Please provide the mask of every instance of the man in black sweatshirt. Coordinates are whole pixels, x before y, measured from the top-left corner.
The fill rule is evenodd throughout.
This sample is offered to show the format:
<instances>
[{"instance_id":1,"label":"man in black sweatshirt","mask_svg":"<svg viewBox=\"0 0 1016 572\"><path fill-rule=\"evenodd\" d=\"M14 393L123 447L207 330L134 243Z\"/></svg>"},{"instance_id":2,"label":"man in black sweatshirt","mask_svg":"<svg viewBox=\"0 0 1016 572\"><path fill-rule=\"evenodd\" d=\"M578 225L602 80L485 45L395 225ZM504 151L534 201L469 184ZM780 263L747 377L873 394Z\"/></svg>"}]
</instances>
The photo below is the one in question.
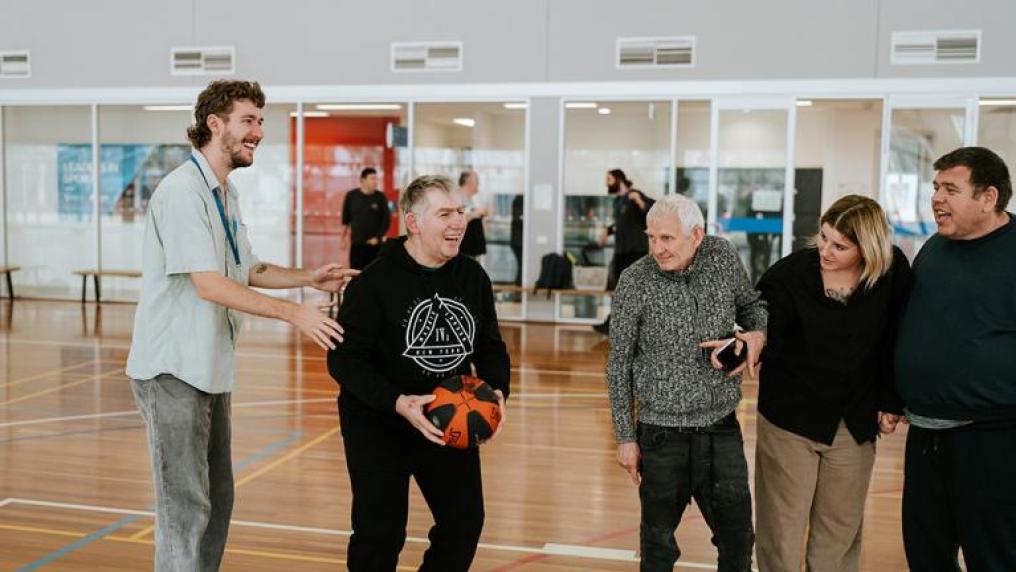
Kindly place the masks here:
<instances>
[{"instance_id":1,"label":"man in black sweatshirt","mask_svg":"<svg viewBox=\"0 0 1016 572\"><path fill-rule=\"evenodd\" d=\"M342 435L353 494L352 529L347 556L349 570L375 572L394 571L406 537L409 476L414 477L436 520L420 571L448 572L467 571L473 559L484 520L479 451L475 448L460 450L444 446L441 433L424 415L423 407L435 398L430 393L445 378L475 370L500 396L502 415L509 390L509 357L499 332L490 280L479 263L458 253L466 225L462 204L451 195L450 181L442 177L422 176L410 183L399 201L409 236L385 242L378 259L349 285L338 319L345 329L345 343L328 354L329 371L342 388L338 401Z\"/></svg>"},{"instance_id":2,"label":"man in black sweatshirt","mask_svg":"<svg viewBox=\"0 0 1016 572\"><path fill-rule=\"evenodd\" d=\"M957 554L961 547L967 567L974 571L1016 571L1016 426L1016 223L1005 209L1012 195L1011 177L1003 160L987 148L960 148L936 160L932 204L938 231L923 247L913 263L913 287L899 327L896 354L896 382L910 425L906 449L903 500L904 541L909 567L916 571L958 571Z\"/></svg>"}]
</instances>

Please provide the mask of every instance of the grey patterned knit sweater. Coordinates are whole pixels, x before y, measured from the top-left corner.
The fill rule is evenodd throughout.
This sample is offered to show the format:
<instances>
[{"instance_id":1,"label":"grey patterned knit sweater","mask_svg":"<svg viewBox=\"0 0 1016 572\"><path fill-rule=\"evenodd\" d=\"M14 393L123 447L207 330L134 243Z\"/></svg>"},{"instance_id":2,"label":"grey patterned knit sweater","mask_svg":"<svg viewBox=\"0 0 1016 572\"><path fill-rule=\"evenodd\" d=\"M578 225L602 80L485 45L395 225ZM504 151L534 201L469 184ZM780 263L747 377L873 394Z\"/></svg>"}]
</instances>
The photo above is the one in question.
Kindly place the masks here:
<instances>
[{"instance_id":1,"label":"grey patterned knit sweater","mask_svg":"<svg viewBox=\"0 0 1016 572\"><path fill-rule=\"evenodd\" d=\"M714 369L698 343L729 335L736 324L746 330L765 330L767 322L765 303L753 288L735 249L727 240L713 236L705 236L690 266L684 271L661 271L651 256L645 256L623 272L615 290L611 316L608 382L615 436L618 443L635 441L635 416L644 423L663 426L706 426L720 420L735 408L741 397L740 378L727 378L725 372Z\"/></svg>"}]
</instances>

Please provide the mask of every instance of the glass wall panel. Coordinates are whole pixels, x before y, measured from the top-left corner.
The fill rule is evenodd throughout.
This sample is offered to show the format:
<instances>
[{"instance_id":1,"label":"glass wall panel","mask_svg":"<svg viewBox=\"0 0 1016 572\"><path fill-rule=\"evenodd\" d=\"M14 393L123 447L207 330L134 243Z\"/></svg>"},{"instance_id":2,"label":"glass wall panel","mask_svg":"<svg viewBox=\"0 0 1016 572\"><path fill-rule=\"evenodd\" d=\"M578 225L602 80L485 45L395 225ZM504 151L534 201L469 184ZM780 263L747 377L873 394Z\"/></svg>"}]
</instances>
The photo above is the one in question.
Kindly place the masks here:
<instances>
[{"instance_id":1,"label":"glass wall panel","mask_svg":"<svg viewBox=\"0 0 1016 572\"><path fill-rule=\"evenodd\" d=\"M187 105L167 106L101 106L99 112L100 168L100 243L103 270L142 271L142 248L148 202L163 177L188 159L191 147L186 137L186 129L192 122L192 112ZM136 300L140 289L140 279L105 277L102 283L103 299Z\"/></svg>"},{"instance_id":2,"label":"glass wall panel","mask_svg":"<svg viewBox=\"0 0 1016 572\"><path fill-rule=\"evenodd\" d=\"M407 127L408 105L404 103L313 103L305 106L303 222L304 226L303 267L314 268L329 262L349 263L350 244L345 236L342 221L343 206L347 192L360 187L360 176L363 169L370 167L377 171L377 190L383 193L391 213L388 237L397 236L399 232L397 205L399 193L409 181L407 146ZM295 141L295 118L291 128L291 141ZM291 157L295 165L295 151Z\"/></svg>"},{"instance_id":3,"label":"glass wall panel","mask_svg":"<svg viewBox=\"0 0 1016 572\"><path fill-rule=\"evenodd\" d=\"M603 321L609 312L609 296L602 294L608 285L614 251L613 236L599 245L607 227L613 224L614 197L608 194L605 182L607 171L620 168L637 189L654 198L662 197L668 185L668 170L672 168L670 101L610 102L583 102L565 103L564 168L563 249L576 263L576 289L591 290L590 294L560 294L559 318L593 321Z\"/></svg>"},{"instance_id":4,"label":"glass wall panel","mask_svg":"<svg viewBox=\"0 0 1016 572\"><path fill-rule=\"evenodd\" d=\"M786 179L785 169L787 158L787 110L728 109L719 111L718 144L717 226L720 234L731 241L739 252L753 283L781 254L783 207L783 197Z\"/></svg>"},{"instance_id":5,"label":"glass wall panel","mask_svg":"<svg viewBox=\"0 0 1016 572\"><path fill-rule=\"evenodd\" d=\"M74 270L96 268L96 231L94 215L94 188L92 182L91 108L83 106L4 107L4 137L8 264L22 267L21 271L13 273L14 288L18 295L59 298L75 298L80 296L80 278L72 274Z\"/></svg>"},{"instance_id":6,"label":"glass wall panel","mask_svg":"<svg viewBox=\"0 0 1016 572\"><path fill-rule=\"evenodd\" d=\"M479 222L470 223L477 229L482 229L486 244L484 250L468 235L472 252L486 251L477 257L494 283L498 314L503 318L522 317L523 220L525 181L525 104L514 102L494 102L486 103L463 102L459 103L421 103L414 106L414 175L446 175L457 185L465 172L476 171L478 186L468 209ZM468 182L462 193L469 194L471 188ZM479 234L479 230L467 232Z\"/></svg>"},{"instance_id":7,"label":"glass wall panel","mask_svg":"<svg viewBox=\"0 0 1016 572\"><path fill-rule=\"evenodd\" d=\"M163 177L188 159L192 150L185 131L193 121L190 106L101 106L99 125L102 173L100 180L102 202L100 206L102 262L104 270L141 270L141 255L148 200ZM239 192L242 212L255 253L263 260L284 266L293 265L292 197L294 188L291 139L291 113L295 111L295 105L268 105L264 110L264 136L256 152L254 165L236 170L229 177ZM103 281L103 298L136 300L140 285L137 279L106 277ZM266 293L295 298L294 291L274 290Z\"/></svg>"},{"instance_id":8,"label":"glass wall panel","mask_svg":"<svg viewBox=\"0 0 1016 572\"><path fill-rule=\"evenodd\" d=\"M909 257L913 258L928 237L935 233L937 229L931 207L934 173L932 165L937 158L963 144L965 124L965 110L960 108L946 109L893 109L891 113L891 125L890 148L885 186L885 207L893 228L896 242Z\"/></svg>"},{"instance_id":9,"label":"glass wall panel","mask_svg":"<svg viewBox=\"0 0 1016 572\"><path fill-rule=\"evenodd\" d=\"M1007 99L981 100L978 127L978 145L989 148L1001 156L1008 166L1011 175L1016 174L1016 98L1005 98ZM1016 201L1010 200L1007 208L1011 212L1016 206Z\"/></svg>"},{"instance_id":10,"label":"glass wall panel","mask_svg":"<svg viewBox=\"0 0 1016 572\"><path fill-rule=\"evenodd\" d=\"M675 163L675 184L677 192L692 198L699 206L705 219L708 220L709 170L711 164L710 101L679 101L678 105L677 140Z\"/></svg>"},{"instance_id":11,"label":"glass wall panel","mask_svg":"<svg viewBox=\"0 0 1016 572\"><path fill-rule=\"evenodd\" d=\"M821 213L840 197L852 194L878 199L879 162L881 143L882 100L798 100L797 105L795 152L793 251L805 247L816 234Z\"/></svg>"}]
</instances>

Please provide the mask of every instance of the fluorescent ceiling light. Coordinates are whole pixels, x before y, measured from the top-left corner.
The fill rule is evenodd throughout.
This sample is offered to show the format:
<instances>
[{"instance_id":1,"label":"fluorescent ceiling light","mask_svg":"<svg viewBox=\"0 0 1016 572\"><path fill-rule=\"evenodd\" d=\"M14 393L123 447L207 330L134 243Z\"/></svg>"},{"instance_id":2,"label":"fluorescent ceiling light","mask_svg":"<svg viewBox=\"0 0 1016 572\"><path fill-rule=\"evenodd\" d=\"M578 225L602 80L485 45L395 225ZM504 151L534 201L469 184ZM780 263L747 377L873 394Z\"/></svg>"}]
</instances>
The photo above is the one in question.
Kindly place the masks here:
<instances>
[{"instance_id":1,"label":"fluorescent ceiling light","mask_svg":"<svg viewBox=\"0 0 1016 572\"><path fill-rule=\"evenodd\" d=\"M795 104L799 107L808 107L813 106L813 101L811 100L797 100Z\"/></svg>"},{"instance_id":2,"label":"fluorescent ceiling light","mask_svg":"<svg viewBox=\"0 0 1016 572\"><path fill-rule=\"evenodd\" d=\"M979 101L979 105L984 106L1016 106L1016 99L982 99Z\"/></svg>"},{"instance_id":3,"label":"fluorescent ceiling light","mask_svg":"<svg viewBox=\"0 0 1016 572\"><path fill-rule=\"evenodd\" d=\"M527 104L523 102L511 102L509 103L504 103L503 105L505 109L527 109Z\"/></svg>"},{"instance_id":4,"label":"fluorescent ceiling light","mask_svg":"<svg viewBox=\"0 0 1016 572\"><path fill-rule=\"evenodd\" d=\"M597 110L600 115L607 115L611 113L611 109L610 108L602 107Z\"/></svg>"},{"instance_id":5,"label":"fluorescent ceiling light","mask_svg":"<svg viewBox=\"0 0 1016 572\"><path fill-rule=\"evenodd\" d=\"M468 127L475 127L475 119L471 118L462 117L452 118L452 122L458 125Z\"/></svg>"},{"instance_id":6,"label":"fluorescent ceiling light","mask_svg":"<svg viewBox=\"0 0 1016 572\"><path fill-rule=\"evenodd\" d=\"M186 111L188 112L193 110L193 105L148 105L144 106L144 110L149 111Z\"/></svg>"},{"instance_id":7,"label":"fluorescent ceiling light","mask_svg":"<svg viewBox=\"0 0 1016 572\"><path fill-rule=\"evenodd\" d=\"M319 118L328 117L331 115L327 112L323 111L305 111L303 114L305 118ZM290 117L297 117L298 113L294 111L290 113Z\"/></svg>"},{"instance_id":8,"label":"fluorescent ceiling light","mask_svg":"<svg viewBox=\"0 0 1016 572\"><path fill-rule=\"evenodd\" d=\"M357 111L380 110L401 110L401 104L371 103L363 104L320 104L316 106L318 110L333 111Z\"/></svg>"},{"instance_id":9,"label":"fluorescent ceiling light","mask_svg":"<svg viewBox=\"0 0 1016 572\"><path fill-rule=\"evenodd\" d=\"M564 106L568 109L594 109L599 105L595 102L567 102Z\"/></svg>"}]
</instances>

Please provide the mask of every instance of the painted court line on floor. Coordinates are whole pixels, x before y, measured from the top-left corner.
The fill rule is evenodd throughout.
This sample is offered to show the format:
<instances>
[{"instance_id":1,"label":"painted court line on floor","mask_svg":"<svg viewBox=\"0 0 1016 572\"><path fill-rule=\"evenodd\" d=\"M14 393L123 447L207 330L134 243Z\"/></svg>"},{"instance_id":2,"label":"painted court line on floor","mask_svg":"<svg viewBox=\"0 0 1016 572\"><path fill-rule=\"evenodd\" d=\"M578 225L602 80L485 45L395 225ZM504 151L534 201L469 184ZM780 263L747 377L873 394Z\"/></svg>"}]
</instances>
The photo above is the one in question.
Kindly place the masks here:
<instances>
[{"instance_id":1,"label":"painted court line on floor","mask_svg":"<svg viewBox=\"0 0 1016 572\"><path fill-rule=\"evenodd\" d=\"M540 547L528 547L502 544L480 543L478 548L496 551L522 553L550 556L568 556L598 560L624 561L629 562L637 561L633 550L613 549L589 546L548 543ZM100 506L18 498L10 498L0 501L0 507L9 504L19 504L34 506L137 516L154 516L154 512ZM345 530L240 520L232 520L231 525L238 526L332 536L348 537L352 532ZM679 562L678 567L712 570L716 569L715 565L690 562ZM429 544L428 538L408 536L407 542L422 544ZM116 541L127 539L107 538Z\"/></svg>"},{"instance_id":2,"label":"painted court line on floor","mask_svg":"<svg viewBox=\"0 0 1016 572\"><path fill-rule=\"evenodd\" d=\"M0 423L0 429L10 427L84 420L137 415L137 410L124 411L68 416L44 418ZM232 408L246 408L281 405L334 402L335 398L309 398L296 400L279 400L237 403L232 404Z\"/></svg>"}]
</instances>

